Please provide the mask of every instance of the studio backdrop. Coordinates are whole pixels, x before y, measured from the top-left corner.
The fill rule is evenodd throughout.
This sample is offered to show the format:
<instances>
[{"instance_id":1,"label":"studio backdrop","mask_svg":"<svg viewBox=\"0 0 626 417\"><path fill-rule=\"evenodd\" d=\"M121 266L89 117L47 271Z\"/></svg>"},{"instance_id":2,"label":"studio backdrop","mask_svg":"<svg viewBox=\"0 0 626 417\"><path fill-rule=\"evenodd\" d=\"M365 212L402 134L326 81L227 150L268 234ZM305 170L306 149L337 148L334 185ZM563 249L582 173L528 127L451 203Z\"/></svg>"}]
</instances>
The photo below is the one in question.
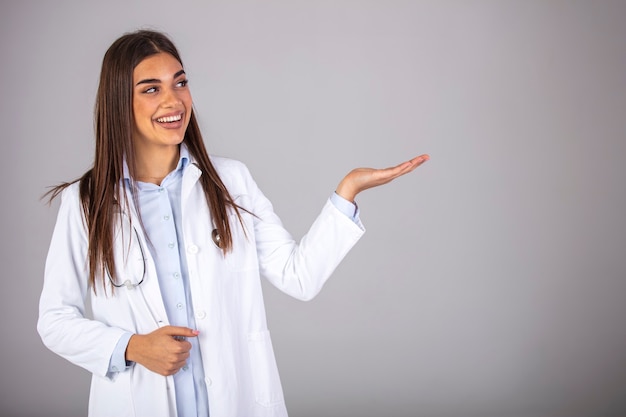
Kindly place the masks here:
<instances>
[{"instance_id":1,"label":"studio backdrop","mask_svg":"<svg viewBox=\"0 0 626 417\"><path fill-rule=\"evenodd\" d=\"M59 201L49 207L39 199L49 186L75 179L90 167L94 152L93 107L103 53L123 33L146 27L168 32L179 48L188 74L195 108L210 153L244 161L292 235L302 237L342 177L355 166L387 167L424 152L432 159L414 172L386 186L364 192L357 200L367 232L317 297L306 304L292 299L264 283L266 306L288 409L293 417L407 416L446 417L616 417L626 415L626 210L626 2L617 0L446 1L356 0L56 1L3 1L0 5L0 124L2 128L2 249L0 414L4 416L85 417L90 375L44 348L35 329L43 269Z\"/></svg>"}]
</instances>

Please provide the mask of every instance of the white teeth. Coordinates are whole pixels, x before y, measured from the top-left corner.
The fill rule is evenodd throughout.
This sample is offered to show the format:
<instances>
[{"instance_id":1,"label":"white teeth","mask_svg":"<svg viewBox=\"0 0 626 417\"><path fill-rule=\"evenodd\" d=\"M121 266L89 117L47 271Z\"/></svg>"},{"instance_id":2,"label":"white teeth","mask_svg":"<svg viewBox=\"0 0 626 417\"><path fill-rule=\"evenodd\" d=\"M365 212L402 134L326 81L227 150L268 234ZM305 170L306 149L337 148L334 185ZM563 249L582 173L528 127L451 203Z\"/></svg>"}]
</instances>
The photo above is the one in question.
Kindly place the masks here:
<instances>
[{"instance_id":1,"label":"white teeth","mask_svg":"<svg viewBox=\"0 0 626 417\"><path fill-rule=\"evenodd\" d=\"M166 123L173 122L181 120L182 116L180 113L179 115L173 116L164 117L156 119L158 123Z\"/></svg>"}]
</instances>

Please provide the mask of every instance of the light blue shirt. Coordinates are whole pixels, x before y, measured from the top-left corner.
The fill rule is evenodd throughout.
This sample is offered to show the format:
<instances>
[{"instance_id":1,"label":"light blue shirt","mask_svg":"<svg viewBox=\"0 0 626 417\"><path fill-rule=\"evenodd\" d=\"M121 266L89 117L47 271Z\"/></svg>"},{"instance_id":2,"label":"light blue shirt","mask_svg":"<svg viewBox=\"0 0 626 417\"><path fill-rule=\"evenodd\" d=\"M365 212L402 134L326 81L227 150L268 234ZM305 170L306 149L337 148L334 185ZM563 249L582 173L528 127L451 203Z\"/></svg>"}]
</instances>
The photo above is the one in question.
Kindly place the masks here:
<instances>
[{"instance_id":1,"label":"light blue shirt","mask_svg":"<svg viewBox=\"0 0 626 417\"><path fill-rule=\"evenodd\" d=\"M182 232L181 191L183 173L191 161L186 146L181 145L178 166L158 185L149 183L137 182L138 199L142 221L150 243L149 248L155 263L161 293L168 318L171 325L195 329L195 320L193 313ZM174 375L177 408L179 417L209 417L208 396L204 380L202 360L197 338L187 339L192 345L189 358L186 365ZM133 365L125 360L125 352L132 333L128 332L118 342L111 358L109 369L110 374L124 370ZM359 210L357 205L333 193L330 198L331 202L343 213L358 224ZM126 186L131 185L128 170L125 165L125 176Z\"/></svg>"}]
</instances>

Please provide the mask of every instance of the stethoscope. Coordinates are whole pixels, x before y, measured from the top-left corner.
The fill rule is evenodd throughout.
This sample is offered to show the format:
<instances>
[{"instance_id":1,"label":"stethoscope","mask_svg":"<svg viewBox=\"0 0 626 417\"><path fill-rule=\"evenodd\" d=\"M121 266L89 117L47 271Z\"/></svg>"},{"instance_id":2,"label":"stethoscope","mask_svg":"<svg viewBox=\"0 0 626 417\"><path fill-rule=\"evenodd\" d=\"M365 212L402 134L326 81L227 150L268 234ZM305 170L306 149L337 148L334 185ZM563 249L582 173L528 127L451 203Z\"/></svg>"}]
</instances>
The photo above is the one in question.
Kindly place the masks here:
<instances>
[{"instance_id":1,"label":"stethoscope","mask_svg":"<svg viewBox=\"0 0 626 417\"><path fill-rule=\"evenodd\" d=\"M118 288L125 287L129 290L131 290L137 287L144 281L146 273L146 260L145 251L138 232L135 226L131 224L141 253L142 267L142 276L140 282L134 283L127 279L121 284L116 284L113 279L108 269L105 266L106 273L108 277L110 282L114 287ZM216 228L214 228L211 233L211 237L213 242L219 250L221 248L221 242L222 244L221 236Z\"/></svg>"},{"instance_id":2,"label":"stethoscope","mask_svg":"<svg viewBox=\"0 0 626 417\"><path fill-rule=\"evenodd\" d=\"M214 243L218 249L222 249L221 243L222 245L221 236L216 228L215 227L212 231L211 236Z\"/></svg>"},{"instance_id":3,"label":"stethoscope","mask_svg":"<svg viewBox=\"0 0 626 417\"><path fill-rule=\"evenodd\" d=\"M105 267L107 275L111 284L116 288L125 287L129 290L131 290L137 287L144 281L146 272L146 259L144 248L142 243L138 232L134 225L131 226L133 230L140 250L142 263L142 273L141 280L136 283L132 283L128 278L121 284L116 284L113 280L108 268Z\"/></svg>"}]
</instances>

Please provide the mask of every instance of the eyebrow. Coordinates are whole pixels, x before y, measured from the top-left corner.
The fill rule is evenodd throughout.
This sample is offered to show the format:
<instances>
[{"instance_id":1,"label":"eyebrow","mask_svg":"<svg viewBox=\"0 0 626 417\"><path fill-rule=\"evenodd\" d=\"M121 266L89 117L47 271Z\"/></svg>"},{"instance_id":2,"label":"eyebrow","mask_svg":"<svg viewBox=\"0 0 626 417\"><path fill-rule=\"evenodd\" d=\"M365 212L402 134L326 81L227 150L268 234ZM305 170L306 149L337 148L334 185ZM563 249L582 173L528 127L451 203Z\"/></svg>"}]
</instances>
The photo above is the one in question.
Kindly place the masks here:
<instances>
[{"instance_id":1,"label":"eyebrow","mask_svg":"<svg viewBox=\"0 0 626 417\"><path fill-rule=\"evenodd\" d=\"M151 79L145 79L140 81L136 83L136 86L143 84L150 84L157 83L161 83L161 81L162 80L153 78ZM181 69L181 70L175 73L173 77L175 79L184 74L186 74L184 70Z\"/></svg>"}]
</instances>

